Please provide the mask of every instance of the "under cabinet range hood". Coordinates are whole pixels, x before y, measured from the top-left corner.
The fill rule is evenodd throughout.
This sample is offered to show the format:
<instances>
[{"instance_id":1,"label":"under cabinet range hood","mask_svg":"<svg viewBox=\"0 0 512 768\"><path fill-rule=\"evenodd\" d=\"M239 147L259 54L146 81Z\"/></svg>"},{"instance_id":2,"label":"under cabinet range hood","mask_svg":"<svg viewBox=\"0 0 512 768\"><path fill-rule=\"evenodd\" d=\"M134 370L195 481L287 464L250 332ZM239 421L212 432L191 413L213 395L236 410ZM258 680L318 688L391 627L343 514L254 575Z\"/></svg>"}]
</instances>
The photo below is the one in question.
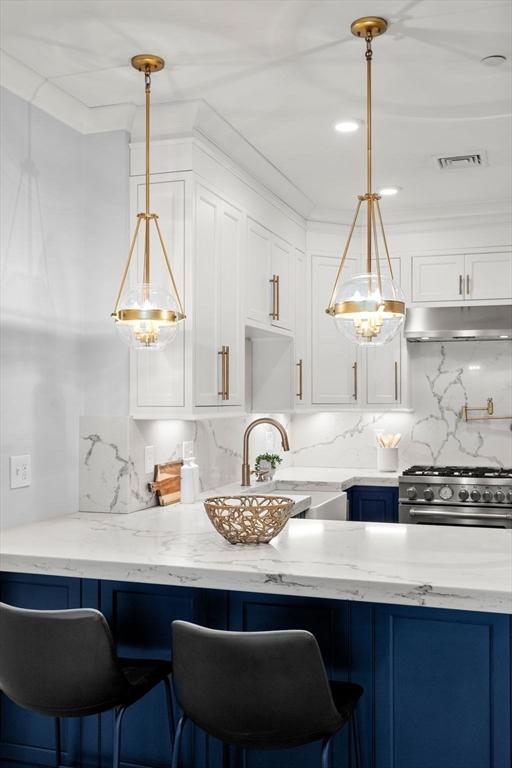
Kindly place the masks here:
<instances>
[{"instance_id":1,"label":"under cabinet range hood","mask_svg":"<svg viewBox=\"0 0 512 768\"><path fill-rule=\"evenodd\" d=\"M408 308L406 316L404 334L407 341L413 342L492 340L499 340L512 339L512 305L496 306L442 307L422 307Z\"/></svg>"}]
</instances>

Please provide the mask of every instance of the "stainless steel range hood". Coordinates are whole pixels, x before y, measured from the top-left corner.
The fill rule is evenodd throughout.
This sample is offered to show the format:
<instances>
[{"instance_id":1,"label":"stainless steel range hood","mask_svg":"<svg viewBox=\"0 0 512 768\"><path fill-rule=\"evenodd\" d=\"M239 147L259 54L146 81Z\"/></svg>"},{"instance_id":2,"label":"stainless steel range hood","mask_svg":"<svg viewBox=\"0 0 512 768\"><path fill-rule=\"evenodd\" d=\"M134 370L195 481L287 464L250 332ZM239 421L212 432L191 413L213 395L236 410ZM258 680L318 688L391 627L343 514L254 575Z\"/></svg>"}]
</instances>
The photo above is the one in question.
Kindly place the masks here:
<instances>
[{"instance_id":1,"label":"stainless steel range hood","mask_svg":"<svg viewBox=\"0 0 512 768\"><path fill-rule=\"evenodd\" d=\"M488 340L499 340L512 339L512 305L505 306L433 307L426 308L422 307L407 308L404 333L406 341L415 342Z\"/></svg>"}]
</instances>

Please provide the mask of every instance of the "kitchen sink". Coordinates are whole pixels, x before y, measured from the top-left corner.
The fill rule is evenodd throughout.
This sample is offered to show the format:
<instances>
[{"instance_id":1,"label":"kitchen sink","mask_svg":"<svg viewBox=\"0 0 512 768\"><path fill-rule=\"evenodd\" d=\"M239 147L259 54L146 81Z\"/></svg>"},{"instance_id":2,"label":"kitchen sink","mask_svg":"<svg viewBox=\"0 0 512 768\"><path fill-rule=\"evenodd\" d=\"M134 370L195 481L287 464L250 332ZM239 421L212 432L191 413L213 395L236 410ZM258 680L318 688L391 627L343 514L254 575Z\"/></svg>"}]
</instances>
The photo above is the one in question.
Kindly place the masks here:
<instances>
[{"instance_id":1,"label":"kitchen sink","mask_svg":"<svg viewBox=\"0 0 512 768\"><path fill-rule=\"evenodd\" d=\"M281 481L258 483L257 488L253 486L249 489L243 491L244 495L248 494L261 493L267 495L286 495L292 498L296 496L306 496L310 498L310 503L307 509L302 509L297 516L307 519L347 520L347 496L345 492L329 490L318 490L316 485L309 486L307 482L303 483Z\"/></svg>"}]
</instances>

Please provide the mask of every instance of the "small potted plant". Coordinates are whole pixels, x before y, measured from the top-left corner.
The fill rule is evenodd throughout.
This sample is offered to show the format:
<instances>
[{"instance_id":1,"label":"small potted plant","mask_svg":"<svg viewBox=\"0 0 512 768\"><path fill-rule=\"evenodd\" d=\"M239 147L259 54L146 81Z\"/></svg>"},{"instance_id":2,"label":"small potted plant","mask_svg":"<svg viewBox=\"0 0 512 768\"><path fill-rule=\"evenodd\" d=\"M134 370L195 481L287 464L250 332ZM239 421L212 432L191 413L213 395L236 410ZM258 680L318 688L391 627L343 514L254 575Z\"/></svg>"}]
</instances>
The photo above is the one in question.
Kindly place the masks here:
<instances>
[{"instance_id":1,"label":"small potted plant","mask_svg":"<svg viewBox=\"0 0 512 768\"><path fill-rule=\"evenodd\" d=\"M282 461L281 457L276 454L265 453L257 456L255 462L255 468L257 472L266 472L265 479L271 480L277 467Z\"/></svg>"}]
</instances>

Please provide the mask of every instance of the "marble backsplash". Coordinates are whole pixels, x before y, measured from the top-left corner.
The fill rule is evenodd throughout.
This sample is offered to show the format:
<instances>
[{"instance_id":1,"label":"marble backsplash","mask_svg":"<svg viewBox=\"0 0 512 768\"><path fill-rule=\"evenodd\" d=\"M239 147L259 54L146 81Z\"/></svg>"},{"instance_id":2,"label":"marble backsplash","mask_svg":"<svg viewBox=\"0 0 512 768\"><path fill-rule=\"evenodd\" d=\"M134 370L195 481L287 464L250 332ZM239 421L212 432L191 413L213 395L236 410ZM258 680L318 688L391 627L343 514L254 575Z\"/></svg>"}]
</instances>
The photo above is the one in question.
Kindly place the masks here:
<instances>
[{"instance_id":1,"label":"marble backsplash","mask_svg":"<svg viewBox=\"0 0 512 768\"><path fill-rule=\"evenodd\" d=\"M494 342L434 343L409 345L409 402L412 412L381 411L377 412L348 411L295 414L291 416L272 415L284 423L290 437L291 452L283 455L284 465L326 467L376 468L376 430L400 432L399 465L403 467L414 464L451 464L512 466L512 434L509 420L463 422L460 415L462 405L484 406L488 397L493 397L496 416L512 415L512 345L506 341ZM243 432L247 424L258 415L199 421L137 421L124 417L83 417L80 426L80 509L84 511L129 512L152 505L155 499L146 488L153 475L144 472L144 447L154 445L156 463L181 458L182 441L194 440L202 490L207 490L235 481L240 477ZM250 449L251 462L261 451L281 452L279 435L272 427L259 426L252 433Z\"/></svg>"},{"instance_id":2,"label":"marble backsplash","mask_svg":"<svg viewBox=\"0 0 512 768\"><path fill-rule=\"evenodd\" d=\"M415 464L512 466L512 436L510 419L464 422L460 415L461 407L466 403L471 406L485 406L488 397L493 397L496 416L512 416L512 344L508 341L409 344L409 404L413 412L347 412L293 415L291 433L292 457L295 466L376 467L375 432L380 431L401 432L402 438L399 449L400 468Z\"/></svg>"}]
</instances>

